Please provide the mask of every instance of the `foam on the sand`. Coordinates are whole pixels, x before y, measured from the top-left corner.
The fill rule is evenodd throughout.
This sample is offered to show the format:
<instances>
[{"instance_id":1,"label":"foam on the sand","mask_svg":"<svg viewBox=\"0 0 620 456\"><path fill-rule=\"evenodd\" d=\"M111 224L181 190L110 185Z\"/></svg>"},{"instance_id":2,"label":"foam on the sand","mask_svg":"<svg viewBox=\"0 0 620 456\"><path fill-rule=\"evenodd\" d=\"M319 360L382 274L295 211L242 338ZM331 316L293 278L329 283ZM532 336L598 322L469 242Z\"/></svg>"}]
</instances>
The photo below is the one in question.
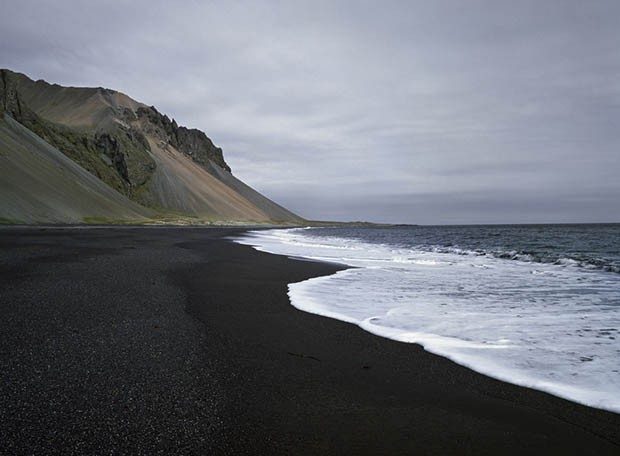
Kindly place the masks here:
<instances>
[{"instance_id":1,"label":"foam on the sand","mask_svg":"<svg viewBox=\"0 0 620 456\"><path fill-rule=\"evenodd\" d=\"M292 305L301 310L356 324L374 334L400 341L421 344L425 349L492 377L543 391L594 407L620 412L620 305L620 275L555 264L535 264L489 257L401 249L344 238L305 236L303 230L271 230L251 233L238 241L272 253L344 263L355 268L289 285L289 295Z\"/></svg>"}]
</instances>

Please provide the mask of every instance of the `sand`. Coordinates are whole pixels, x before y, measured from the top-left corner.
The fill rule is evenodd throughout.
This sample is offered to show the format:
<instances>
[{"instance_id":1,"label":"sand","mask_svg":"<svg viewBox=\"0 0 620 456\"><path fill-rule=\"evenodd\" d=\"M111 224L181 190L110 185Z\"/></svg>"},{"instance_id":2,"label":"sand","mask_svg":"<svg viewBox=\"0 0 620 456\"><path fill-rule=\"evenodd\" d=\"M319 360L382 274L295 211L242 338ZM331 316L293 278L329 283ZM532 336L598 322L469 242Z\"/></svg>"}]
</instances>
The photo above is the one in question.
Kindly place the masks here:
<instances>
[{"instance_id":1,"label":"sand","mask_svg":"<svg viewBox=\"0 0 620 456\"><path fill-rule=\"evenodd\" d=\"M167 454L507 454L525 453L620 454L620 415L581 406L544 393L494 380L424 351L420 346L379 338L346 323L298 311L287 302L286 283L334 272L340 266L299 260L263 253L225 240L239 229L147 228L4 228L0 229L1 318L0 323L0 454L92 453Z\"/></svg>"}]
</instances>

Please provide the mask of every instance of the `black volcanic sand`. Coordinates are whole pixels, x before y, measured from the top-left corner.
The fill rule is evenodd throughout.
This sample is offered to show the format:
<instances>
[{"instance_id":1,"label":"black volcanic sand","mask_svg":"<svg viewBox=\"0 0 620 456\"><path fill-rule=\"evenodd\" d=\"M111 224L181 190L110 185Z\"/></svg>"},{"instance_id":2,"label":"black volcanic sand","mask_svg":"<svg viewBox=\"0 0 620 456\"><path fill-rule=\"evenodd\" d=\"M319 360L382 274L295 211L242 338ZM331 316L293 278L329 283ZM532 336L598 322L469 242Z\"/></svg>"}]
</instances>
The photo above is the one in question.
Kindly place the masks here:
<instances>
[{"instance_id":1,"label":"black volcanic sand","mask_svg":"<svg viewBox=\"0 0 620 456\"><path fill-rule=\"evenodd\" d=\"M66 229L0 228L0 453L5 454L443 454L455 453L490 454L521 453L620 454L620 415L588 408L543 393L493 380L413 346L374 336L356 326L298 311L291 306L286 295L287 283L334 272L339 266L298 260L263 253L221 239L241 230L227 229L147 228Z\"/></svg>"}]
</instances>

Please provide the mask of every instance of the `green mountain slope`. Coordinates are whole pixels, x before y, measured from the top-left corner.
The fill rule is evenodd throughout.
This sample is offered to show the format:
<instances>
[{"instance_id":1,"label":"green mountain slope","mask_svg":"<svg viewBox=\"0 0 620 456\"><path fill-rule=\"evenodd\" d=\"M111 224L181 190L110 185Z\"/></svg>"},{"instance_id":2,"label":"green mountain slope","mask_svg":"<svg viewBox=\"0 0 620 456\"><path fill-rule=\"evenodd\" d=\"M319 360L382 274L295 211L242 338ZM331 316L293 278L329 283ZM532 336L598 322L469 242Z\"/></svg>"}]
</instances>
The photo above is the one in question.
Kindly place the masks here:
<instances>
[{"instance_id":1,"label":"green mountain slope","mask_svg":"<svg viewBox=\"0 0 620 456\"><path fill-rule=\"evenodd\" d=\"M22 74L0 69L0 106L5 113L109 186L134 202L161 214L185 215L211 221L234 221L299 224L304 220L265 197L234 177L224 159L222 151L201 131L180 126L154 108L140 103L121 93L109 89L64 87L42 81L34 81Z\"/></svg>"},{"instance_id":2,"label":"green mountain slope","mask_svg":"<svg viewBox=\"0 0 620 456\"><path fill-rule=\"evenodd\" d=\"M143 222L154 215L153 211L141 206L114 190L6 114L0 120L0 219L4 222L35 223L80 223L97 220L106 221L128 221Z\"/></svg>"}]
</instances>

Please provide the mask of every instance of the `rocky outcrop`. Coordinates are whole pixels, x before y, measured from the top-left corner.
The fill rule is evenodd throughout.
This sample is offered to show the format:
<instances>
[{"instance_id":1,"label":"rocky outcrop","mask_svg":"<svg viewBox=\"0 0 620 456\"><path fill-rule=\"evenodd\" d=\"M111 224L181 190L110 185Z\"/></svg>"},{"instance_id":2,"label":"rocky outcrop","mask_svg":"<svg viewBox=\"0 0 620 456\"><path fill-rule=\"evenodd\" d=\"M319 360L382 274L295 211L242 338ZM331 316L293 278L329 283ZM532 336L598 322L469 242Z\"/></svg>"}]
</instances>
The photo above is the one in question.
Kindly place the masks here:
<instances>
[{"instance_id":1,"label":"rocky outcrop","mask_svg":"<svg viewBox=\"0 0 620 456\"><path fill-rule=\"evenodd\" d=\"M92 140L94 147L104 159L114 167L119 175L131 189L135 189L147 183L156 167L155 163L150 155L150 147L146 138L138 129L125 125L118 124L99 131L95 132Z\"/></svg>"},{"instance_id":2,"label":"rocky outcrop","mask_svg":"<svg viewBox=\"0 0 620 456\"><path fill-rule=\"evenodd\" d=\"M10 114L16 120L20 121L34 118L36 115L33 111L29 109L21 99L19 94L12 79L12 73L6 70L0 70L0 106L2 106L2 112Z\"/></svg>"},{"instance_id":3,"label":"rocky outcrop","mask_svg":"<svg viewBox=\"0 0 620 456\"><path fill-rule=\"evenodd\" d=\"M210 138L203 132L197 129L189 129L185 127L177 125L176 121L158 112L155 107L152 106L147 108L139 107L136 112L138 119L146 119L147 123L143 125L149 132L159 139L164 141L191 158L194 161L204 167L209 167L209 160L228 172L232 171L224 159L222 149L214 145Z\"/></svg>"}]
</instances>

